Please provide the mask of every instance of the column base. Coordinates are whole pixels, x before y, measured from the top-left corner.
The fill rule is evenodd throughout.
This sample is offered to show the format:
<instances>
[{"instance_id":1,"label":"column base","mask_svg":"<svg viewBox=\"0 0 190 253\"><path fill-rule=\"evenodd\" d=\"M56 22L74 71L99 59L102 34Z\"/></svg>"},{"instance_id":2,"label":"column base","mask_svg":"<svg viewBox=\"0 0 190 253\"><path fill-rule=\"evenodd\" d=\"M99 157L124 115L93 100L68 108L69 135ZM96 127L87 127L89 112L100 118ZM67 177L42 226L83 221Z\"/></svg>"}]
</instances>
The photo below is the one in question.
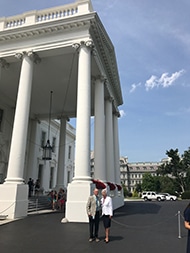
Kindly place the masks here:
<instances>
[{"instance_id":1,"label":"column base","mask_svg":"<svg viewBox=\"0 0 190 253\"><path fill-rule=\"evenodd\" d=\"M28 208L28 185L24 184L6 184L8 183L0 185L0 213L3 215L8 215L7 219L13 219L22 218L27 216Z\"/></svg>"},{"instance_id":2,"label":"column base","mask_svg":"<svg viewBox=\"0 0 190 253\"><path fill-rule=\"evenodd\" d=\"M118 195L118 193L117 191L115 195L112 199L113 205L113 210L115 210L123 206L124 204L124 196L122 195Z\"/></svg>"},{"instance_id":3,"label":"column base","mask_svg":"<svg viewBox=\"0 0 190 253\"><path fill-rule=\"evenodd\" d=\"M75 182L77 181L73 182L68 185L67 194L66 211L65 215L65 219L69 222L85 222L85 223L89 222L86 210L86 206L88 198L92 193L95 186L92 182L93 181L79 182L81 181Z\"/></svg>"}]
</instances>

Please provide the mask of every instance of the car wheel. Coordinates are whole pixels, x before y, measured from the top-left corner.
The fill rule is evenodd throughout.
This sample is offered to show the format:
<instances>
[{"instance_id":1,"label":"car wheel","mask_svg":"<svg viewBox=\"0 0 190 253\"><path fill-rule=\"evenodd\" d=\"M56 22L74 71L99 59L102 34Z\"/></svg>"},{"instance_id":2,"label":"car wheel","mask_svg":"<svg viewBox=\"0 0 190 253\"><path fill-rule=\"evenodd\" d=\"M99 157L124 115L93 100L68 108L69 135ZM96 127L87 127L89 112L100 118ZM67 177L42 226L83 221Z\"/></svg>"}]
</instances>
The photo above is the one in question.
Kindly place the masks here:
<instances>
[{"instance_id":1,"label":"car wheel","mask_svg":"<svg viewBox=\"0 0 190 253\"><path fill-rule=\"evenodd\" d=\"M159 197L158 196L157 201L161 201L161 198Z\"/></svg>"},{"instance_id":2,"label":"car wheel","mask_svg":"<svg viewBox=\"0 0 190 253\"><path fill-rule=\"evenodd\" d=\"M170 201L173 201L175 199L171 198L170 197Z\"/></svg>"},{"instance_id":3,"label":"car wheel","mask_svg":"<svg viewBox=\"0 0 190 253\"><path fill-rule=\"evenodd\" d=\"M149 199L146 197L144 197L144 201L147 201Z\"/></svg>"}]
</instances>

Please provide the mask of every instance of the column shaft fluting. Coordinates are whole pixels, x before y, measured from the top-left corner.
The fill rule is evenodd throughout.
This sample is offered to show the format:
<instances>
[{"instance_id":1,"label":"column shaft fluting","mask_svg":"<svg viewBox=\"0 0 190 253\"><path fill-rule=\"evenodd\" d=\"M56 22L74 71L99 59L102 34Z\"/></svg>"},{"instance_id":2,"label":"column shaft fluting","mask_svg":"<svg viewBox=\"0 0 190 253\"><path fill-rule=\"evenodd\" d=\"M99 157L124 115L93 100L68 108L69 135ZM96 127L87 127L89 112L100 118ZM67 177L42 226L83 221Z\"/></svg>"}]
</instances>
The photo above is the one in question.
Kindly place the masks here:
<instances>
[{"instance_id":1,"label":"column shaft fluting","mask_svg":"<svg viewBox=\"0 0 190 253\"><path fill-rule=\"evenodd\" d=\"M33 62L27 54L23 55L21 70L19 86L17 98L16 108L14 122L12 137L8 169L6 181L5 183L13 183L22 184L23 182L24 165L25 159L26 145L28 125L29 118L29 114L31 95L32 82L33 66Z\"/></svg>"}]
</instances>

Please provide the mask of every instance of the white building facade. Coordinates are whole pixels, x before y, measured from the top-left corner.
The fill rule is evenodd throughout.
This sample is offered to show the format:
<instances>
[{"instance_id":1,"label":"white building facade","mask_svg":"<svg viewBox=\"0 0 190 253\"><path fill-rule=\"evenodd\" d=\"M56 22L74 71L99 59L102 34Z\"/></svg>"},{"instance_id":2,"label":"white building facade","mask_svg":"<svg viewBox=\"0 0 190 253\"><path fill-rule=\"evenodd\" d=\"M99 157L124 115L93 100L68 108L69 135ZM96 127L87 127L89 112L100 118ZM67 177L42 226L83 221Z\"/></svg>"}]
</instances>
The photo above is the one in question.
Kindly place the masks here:
<instances>
[{"instance_id":1,"label":"white building facade","mask_svg":"<svg viewBox=\"0 0 190 253\"><path fill-rule=\"evenodd\" d=\"M66 220L73 222L87 222L88 218L85 211L87 198L92 193L94 186L90 172L90 159L91 137L90 118L94 116L95 125L94 136L94 155L95 177L105 181L120 183L118 127L119 107L123 102L115 54L113 45L96 12L94 11L90 0L77 0L72 4L39 11L32 11L14 17L2 18L0 22L0 102L9 109L13 124L6 129L11 135L11 140L2 140L4 147L8 150L7 165L7 171L5 181L0 187L0 211L3 215L5 211L9 218L19 218L27 215L28 200L27 196L28 187L25 183L25 178L42 176L42 185L46 188L55 182L54 176L48 183L45 179L48 174L54 175L55 161L55 155L46 169L40 160L34 162L35 150L34 146L28 144L29 136L35 137L34 144L41 139L38 133L36 122L41 122L48 119L49 111L48 103L50 91L53 91L54 102L52 107L51 120L60 119L60 130L57 167L57 178L56 187L62 186L64 179L63 169L66 157L66 121L71 118L76 118L76 132L75 165L74 176L67 189ZM120 207L123 203L123 199L115 192L113 200L114 208ZM37 169L38 173L33 170L33 166ZM69 169L66 176L70 176Z\"/></svg>"},{"instance_id":2,"label":"white building facade","mask_svg":"<svg viewBox=\"0 0 190 253\"><path fill-rule=\"evenodd\" d=\"M62 180L59 184L58 165L58 154L60 142L59 138L60 136L60 125L59 121L51 121L50 128L50 142L52 145L52 159L47 161L43 159L43 148L46 143L48 133L49 123L48 121L31 120L29 122L29 126L27 142L25 160L24 171L24 175L23 180L27 183L29 178L31 178L35 181L39 179L41 188L45 194L51 190L60 187L66 188L67 186L72 180L74 173L74 165L75 143L75 130L68 122L66 125L66 131L65 152L65 163L62 168L61 175ZM3 184L6 179L11 138L11 130L13 123L13 118L11 118L10 110L6 108L6 106L0 103L1 118L0 145L0 183Z\"/></svg>"},{"instance_id":3,"label":"white building facade","mask_svg":"<svg viewBox=\"0 0 190 253\"><path fill-rule=\"evenodd\" d=\"M138 184L142 184L143 176L145 173L149 173L153 176L157 176L156 172L161 164L163 164L163 161L159 162L142 162L128 163L128 159L125 157L121 157L120 160L120 171L121 183L124 184L129 192L134 192Z\"/></svg>"}]
</instances>

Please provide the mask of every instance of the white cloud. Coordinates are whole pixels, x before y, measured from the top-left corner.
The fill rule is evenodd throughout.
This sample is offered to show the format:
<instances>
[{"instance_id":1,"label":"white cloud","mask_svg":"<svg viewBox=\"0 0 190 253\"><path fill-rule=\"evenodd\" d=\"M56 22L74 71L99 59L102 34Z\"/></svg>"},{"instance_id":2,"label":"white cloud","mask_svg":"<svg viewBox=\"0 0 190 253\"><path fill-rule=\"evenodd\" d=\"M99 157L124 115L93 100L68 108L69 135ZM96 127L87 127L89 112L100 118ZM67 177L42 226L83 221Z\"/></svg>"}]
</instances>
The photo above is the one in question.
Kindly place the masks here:
<instances>
[{"instance_id":1,"label":"white cloud","mask_svg":"<svg viewBox=\"0 0 190 253\"><path fill-rule=\"evenodd\" d=\"M169 74L167 72L162 74L160 78L156 77L158 76L153 75L146 81L145 86L145 87L147 91L156 87L160 87L160 86L164 88L171 86L185 71L183 69L177 72L172 73L170 77Z\"/></svg>"},{"instance_id":2,"label":"white cloud","mask_svg":"<svg viewBox=\"0 0 190 253\"><path fill-rule=\"evenodd\" d=\"M125 110L121 110L119 111L120 113L121 118L125 116L127 114L123 111Z\"/></svg>"},{"instance_id":3,"label":"white cloud","mask_svg":"<svg viewBox=\"0 0 190 253\"><path fill-rule=\"evenodd\" d=\"M183 108L179 108L177 111L173 111L172 113L172 111L164 113L168 116L178 116L185 115L190 113L190 107L186 107L186 109L184 106Z\"/></svg>"},{"instance_id":4,"label":"white cloud","mask_svg":"<svg viewBox=\"0 0 190 253\"><path fill-rule=\"evenodd\" d=\"M153 89L153 88L158 86L158 84L157 77L153 75L150 77L151 78L147 80L145 84L145 86L146 90Z\"/></svg>"},{"instance_id":5,"label":"white cloud","mask_svg":"<svg viewBox=\"0 0 190 253\"><path fill-rule=\"evenodd\" d=\"M129 92L131 93L135 91L137 87L140 87L141 85L141 83L135 84L135 83L131 85L131 88Z\"/></svg>"},{"instance_id":6,"label":"white cloud","mask_svg":"<svg viewBox=\"0 0 190 253\"><path fill-rule=\"evenodd\" d=\"M152 89L157 87L161 87L166 88L170 86L181 76L185 73L185 70L183 69L179 71L172 73L169 77L169 73L166 72L164 73L159 77L153 75L147 80L146 81L144 85L147 92L148 91ZM139 87L143 85L140 83L137 84L133 83L129 92L132 93Z\"/></svg>"}]
</instances>

